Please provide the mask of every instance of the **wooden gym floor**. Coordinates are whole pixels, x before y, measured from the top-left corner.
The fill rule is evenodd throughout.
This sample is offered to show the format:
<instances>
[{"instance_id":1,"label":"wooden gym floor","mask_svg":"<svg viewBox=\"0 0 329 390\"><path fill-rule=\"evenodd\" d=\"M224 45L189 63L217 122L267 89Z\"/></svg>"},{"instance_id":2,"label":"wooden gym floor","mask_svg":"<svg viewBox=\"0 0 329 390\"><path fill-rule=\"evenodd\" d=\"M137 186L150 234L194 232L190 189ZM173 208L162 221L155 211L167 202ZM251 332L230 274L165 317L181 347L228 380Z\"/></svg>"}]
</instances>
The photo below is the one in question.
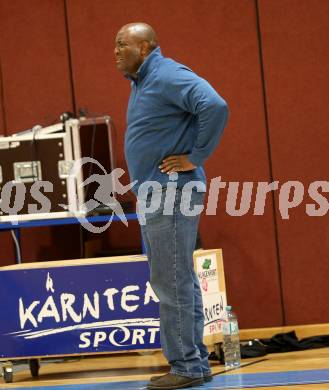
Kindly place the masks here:
<instances>
[{"instance_id":1,"label":"wooden gym floor","mask_svg":"<svg viewBox=\"0 0 329 390\"><path fill-rule=\"evenodd\" d=\"M28 389L35 388L39 390L121 390L146 389L147 381L151 376L167 372L168 367L160 351L147 354L134 353L126 354L101 355L90 357L76 357L41 361L41 366L38 378L32 378L27 366L14 366L14 383L8 384L0 381L0 389ZM329 347L311 350L267 355L261 358L243 359L241 368L226 372L223 366L214 361L211 362L214 378L212 382L191 389L217 390L222 389L243 389L247 388L261 390L265 389L314 390L329 390ZM323 327L318 328L314 327L294 327L299 337L305 337L309 335L326 334ZM245 339L259 331L253 330L251 331L241 331L241 338ZM261 337L268 337L268 333L263 331ZM286 327L283 331L290 331Z\"/></svg>"}]
</instances>

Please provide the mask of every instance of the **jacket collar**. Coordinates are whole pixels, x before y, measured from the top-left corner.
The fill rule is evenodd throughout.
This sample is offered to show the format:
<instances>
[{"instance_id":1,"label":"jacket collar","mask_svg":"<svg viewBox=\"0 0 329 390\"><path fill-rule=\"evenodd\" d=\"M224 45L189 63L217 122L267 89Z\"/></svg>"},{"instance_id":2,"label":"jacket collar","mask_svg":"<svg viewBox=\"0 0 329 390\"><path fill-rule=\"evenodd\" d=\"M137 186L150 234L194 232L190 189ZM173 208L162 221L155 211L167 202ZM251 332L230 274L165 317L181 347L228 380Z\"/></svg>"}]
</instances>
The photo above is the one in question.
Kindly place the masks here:
<instances>
[{"instance_id":1,"label":"jacket collar","mask_svg":"<svg viewBox=\"0 0 329 390\"><path fill-rule=\"evenodd\" d=\"M161 58L163 58L160 47L158 47L152 51L146 58L142 64L139 68L137 72L137 80L132 77L126 74L126 78L135 82L139 82L144 79L148 72L152 70L156 65Z\"/></svg>"}]
</instances>

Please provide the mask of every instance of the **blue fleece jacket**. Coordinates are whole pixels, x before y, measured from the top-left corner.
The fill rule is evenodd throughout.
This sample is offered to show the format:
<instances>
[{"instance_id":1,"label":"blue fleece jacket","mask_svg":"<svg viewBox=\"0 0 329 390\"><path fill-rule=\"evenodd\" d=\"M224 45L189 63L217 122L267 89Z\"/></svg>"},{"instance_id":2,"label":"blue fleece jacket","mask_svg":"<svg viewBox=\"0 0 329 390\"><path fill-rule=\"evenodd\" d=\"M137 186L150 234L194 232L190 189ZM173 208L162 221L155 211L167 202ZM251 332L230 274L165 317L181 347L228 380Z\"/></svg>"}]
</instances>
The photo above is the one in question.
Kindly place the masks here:
<instances>
[{"instance_id":1,"label":"blue fleece jacket","mask_svg":"<svg viewBox=\"0 0 329 390\"><path fill-rule=\"evenodd\" d=\"M140 67L137 74L137 79L131 79L131 93L128 105L127 116L127 128L125 136L125 155L131 180L139 180L133 189L136 193L138 188L143 182L151 180L158 181L165 187L169 179L169 175L160 171L159 166L164 158L171 155L187 154L189 159L198 168L187 172L179 172L178 179L178 188L182 188L186 182L195 180L207 183L202 165L216 148L225 126L228 114L227 104L208 83L185 66L176 62L172 59L163 57L159 47L152 51Z\"/></svg>"}]
</instances>

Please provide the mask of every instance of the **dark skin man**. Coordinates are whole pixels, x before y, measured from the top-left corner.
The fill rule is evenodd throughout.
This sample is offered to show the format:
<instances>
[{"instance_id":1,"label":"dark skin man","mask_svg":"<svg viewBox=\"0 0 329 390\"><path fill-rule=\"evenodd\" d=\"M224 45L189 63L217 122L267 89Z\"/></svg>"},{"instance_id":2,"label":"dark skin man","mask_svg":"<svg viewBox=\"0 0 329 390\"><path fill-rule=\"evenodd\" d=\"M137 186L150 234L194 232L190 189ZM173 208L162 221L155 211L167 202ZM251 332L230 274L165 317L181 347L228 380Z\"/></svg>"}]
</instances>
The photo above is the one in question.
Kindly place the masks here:
<instances>
[{"instance_id":1,"label":"dark skin man","mask_svg":"<svg viewBox=\"0 0 329 390\"><path fill-rule=\"evenodd\" d=\"M137 197L139 212L145 204L148 211L140 221L141 232L150 268L150 282L159 299L160 340L163 353L171 368L167 374L150 378L147 388L151 390L171 390L200 385L212 379L207 347L203 342L204 326L204 316L201 290L198 277L193 266L193 254L200 216L184 212L198 206L203 205L206 181L202 165L212 152L218 141L224 126L226 115L226 104L210 84L185 66L163 56L155 32L152 27L144 23L131 23L122 27L116 36L114 53L117 67L130 81L131 90L127 108L127 128L125 136L125 155L131 179L139 183L133 190ZM178 180L174 187L167 184L171 180ZM157 211L151 208L152 202L158 205ZM169 203L172 208L168 214L166 208ZM200 184L198 188L190 187L196 183ZM172 173L181 172L168 178Z\"/></svg>"},{"instance_id":2,"label":"dark skin man","mask_svg":"<svg viewBox=\"0 0 329 390\"><path fill-rule=\"evenodd\" d=\"M116 36L114 53L117 68L123 73L137 79L137 71L146 58L154 48L158 46L157 38L155 33L151 26L143 23L132 23L122 27ZM170 173L182 171L189 171L194 169L197 167L191 163L186 155L173 155L165 158L159 167L162 173Z\"/></svg>"}]
</instances>

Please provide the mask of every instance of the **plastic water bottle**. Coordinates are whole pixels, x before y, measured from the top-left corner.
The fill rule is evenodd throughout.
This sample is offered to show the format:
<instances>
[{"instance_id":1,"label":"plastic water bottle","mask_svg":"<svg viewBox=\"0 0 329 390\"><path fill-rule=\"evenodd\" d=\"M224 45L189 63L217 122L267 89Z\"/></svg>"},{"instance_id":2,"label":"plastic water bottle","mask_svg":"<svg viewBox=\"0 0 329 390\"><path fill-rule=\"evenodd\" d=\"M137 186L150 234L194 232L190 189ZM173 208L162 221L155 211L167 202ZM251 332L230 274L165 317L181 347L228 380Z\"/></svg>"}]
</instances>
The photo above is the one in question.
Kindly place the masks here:
<instances>
[{"instance_id":1,"label":"plastic water bottle","mask_svg":"<svg viewBox=\"0 0 329 390\"><path fill-rule=\"evenodd\" d=\"M240 348L239 331L237 317L233 311L231 306L227 306L224 320L222 324L223 342L223 346L225 365L225 369L240 367L241 354L240 353Z\"/></svg>"}]
</instances>

